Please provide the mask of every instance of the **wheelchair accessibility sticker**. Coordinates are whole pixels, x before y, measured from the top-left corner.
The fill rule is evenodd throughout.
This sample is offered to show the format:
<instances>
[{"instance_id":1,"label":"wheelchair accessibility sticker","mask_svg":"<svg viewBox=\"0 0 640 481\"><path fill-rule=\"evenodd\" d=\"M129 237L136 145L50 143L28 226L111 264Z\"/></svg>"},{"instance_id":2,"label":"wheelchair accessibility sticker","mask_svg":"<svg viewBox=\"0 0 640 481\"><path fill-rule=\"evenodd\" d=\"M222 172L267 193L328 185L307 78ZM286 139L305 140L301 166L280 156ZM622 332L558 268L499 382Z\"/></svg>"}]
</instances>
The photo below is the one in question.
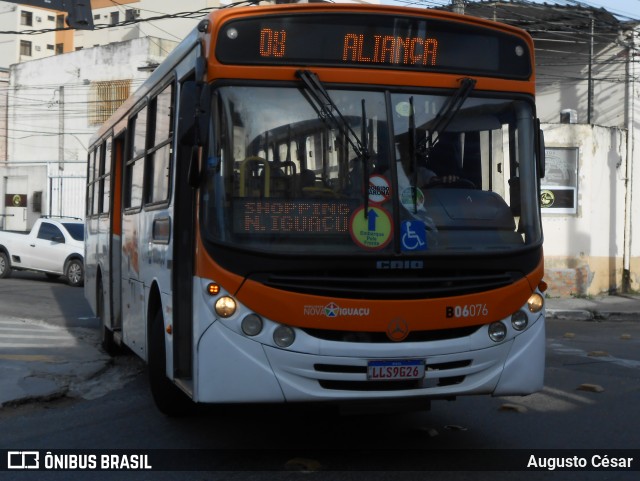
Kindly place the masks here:
<instances>
[{"instance_id":1,"label":"wheelchair accessibility sticker","mask_svg":"<svg viewBox=\"0 0 640 481\"><path fill-rule=\"evenodd\" d=\"M364 215L364 207L356 209L351 218L350 225L350 231L352 238L357 245L364 249L373 250L382 249L390 242L393 230L392 220L390 214L384 209L377 207L372 207L368 209L366 218Z\"/></svg>"},{"instance_id":2,"label":"wheelchair accessibility sticker","mask_svg":"<svg viewBox=\"0 0 640 481\"><path fill-rule=\"evenodd\" d=\"M424 222L416 220L411 220L401 222L401 247L403 251L426 251L428 247L426 233L426 228Z\"/></svg>"}]
</instances>

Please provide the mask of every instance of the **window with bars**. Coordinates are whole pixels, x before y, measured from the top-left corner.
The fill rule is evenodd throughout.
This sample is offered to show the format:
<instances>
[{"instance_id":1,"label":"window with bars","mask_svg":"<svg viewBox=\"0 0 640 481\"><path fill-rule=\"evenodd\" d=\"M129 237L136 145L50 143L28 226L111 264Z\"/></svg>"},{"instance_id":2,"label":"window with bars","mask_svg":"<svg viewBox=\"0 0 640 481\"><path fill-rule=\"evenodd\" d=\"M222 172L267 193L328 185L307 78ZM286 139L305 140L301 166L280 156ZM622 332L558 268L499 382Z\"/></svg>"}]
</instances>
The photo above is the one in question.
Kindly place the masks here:
<instances>
[{"instance_id":1,"label":"window with bars","mask_svg":"<svg viewBox=\"0 0 640 481\"><path fill-rule=\"evenodd\" d=\"M32 56L32 42L28 41L21 40L20 43L20 55L23 56Z\"/></svg>"},{"instance_id":2,"label":"window with bars","mask_svg":"<svg viewBox=\"0 0 640 481\"><path fill-rule=\"evenodd\" d=\"M129 96L131 89L131 80L117 80L115 81L106 81L92 82L90 92L90 96L88 106L88 116L90 125L99 125L106 121Z\"/></svg>"},{"instance_id":3,"label":"window with bars","mask_svg":"<svg viewBox=\"0 0 640 481\"><path fill-rule=\"evenodd\" d=\"M21 17L20 22L22 26L33 26L33 13L31 12L25 11L21 11Z\"/></svg>"}]
</instances>

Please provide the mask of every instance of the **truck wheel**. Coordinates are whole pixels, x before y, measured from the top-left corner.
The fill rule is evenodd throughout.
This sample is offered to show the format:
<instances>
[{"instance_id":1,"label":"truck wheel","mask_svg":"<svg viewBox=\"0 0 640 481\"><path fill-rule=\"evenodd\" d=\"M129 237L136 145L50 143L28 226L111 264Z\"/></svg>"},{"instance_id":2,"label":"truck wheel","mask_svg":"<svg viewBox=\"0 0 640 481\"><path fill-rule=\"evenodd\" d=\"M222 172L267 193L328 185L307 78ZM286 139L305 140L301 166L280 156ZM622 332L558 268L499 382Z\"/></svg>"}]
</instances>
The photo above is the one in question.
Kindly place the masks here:
<instances>
[{"instance_id":1,"label":"truck wheel","mask_svg":"<svg viewBox=\"0 0 640 481\"><path fill-rule=\"evenodd\" d=\"M68 262L65 274L68 284L74 287L81 287L84 283L84 272L82 260L74 259Z\"/></svg>"},{"instance_id":2,"label":"truck wheel","mask_svg":"<svg viewBox=\"0 0 640 481\"><path fill-rule=\"evenodd\" d=\"M0 252L0 278L6 278L10 276L11 272L11 267L8 256L3 252Z\"/></svg>"},{"instance_id":3,"label":"truck wheel","mask_svg":"<svg viewBox=\"0 0 640 481\"><path fill-rule=\"evenodd\" d=\"M149 382L152 396L159 411L166 415L171 417L184 416L189 412L189 408L193 408L194 404L182 391L167 378L166 373L166 355L164 335L164 324L161 310L158 310L150 328L148 350L148 362Z\"/></svg>"}]
</instances>

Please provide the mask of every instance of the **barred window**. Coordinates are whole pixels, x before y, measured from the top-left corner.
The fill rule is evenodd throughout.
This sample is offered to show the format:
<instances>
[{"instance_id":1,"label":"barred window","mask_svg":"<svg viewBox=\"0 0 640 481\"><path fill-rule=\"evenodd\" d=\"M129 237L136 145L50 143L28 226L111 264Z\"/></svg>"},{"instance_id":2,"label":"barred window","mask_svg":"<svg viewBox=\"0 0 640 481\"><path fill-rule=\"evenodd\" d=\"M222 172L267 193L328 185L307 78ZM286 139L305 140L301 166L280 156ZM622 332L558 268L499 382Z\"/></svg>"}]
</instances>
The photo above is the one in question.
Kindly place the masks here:
<instances>
[{"instance_id":1,"label":"barred window","mask_svg":"<svg viewBox=\"0 0 640 481\"><path fill-rule=\"evenodd\" d=\"M90 125L99 125L106 121L129 96L131 88L131 80L118 80L116 81L106 81L92 82L88 107L88 116Z\"/></svg>"},{"instance_id":2,"label":"barred window","mask_svg":"<svg viewBox=\"0 0 640 481\"><path fill-rule=\"evenodd\" d=\"M31 12L25 11L21 11L21 20L20 18L21 25L26 26L33 26L33 13Z\"/></svg>"},{"instance_id":3,"label":"barred window","mask_svg":"<svg viewBox=\"0 0 640 481\"><path fill-rule=\"evenodd\" d=\"M20 40L20 55L23 56L32 56L32 43L29 41Z\"/></svg>"}]
</instances>

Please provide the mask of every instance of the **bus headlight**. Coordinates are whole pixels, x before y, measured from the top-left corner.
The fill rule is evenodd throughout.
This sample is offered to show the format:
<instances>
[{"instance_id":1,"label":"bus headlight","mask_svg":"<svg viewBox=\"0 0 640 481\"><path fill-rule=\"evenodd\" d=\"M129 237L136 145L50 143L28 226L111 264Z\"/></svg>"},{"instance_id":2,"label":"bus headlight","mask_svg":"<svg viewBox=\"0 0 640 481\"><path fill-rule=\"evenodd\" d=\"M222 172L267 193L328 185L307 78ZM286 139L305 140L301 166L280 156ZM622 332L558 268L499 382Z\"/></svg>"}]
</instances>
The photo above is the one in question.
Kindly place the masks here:
<instances>
[{"instance_id":1,"label":"bus headlight","mask_svg":"<svg viewBox=\"0 0 640 481\"><path fill-rule=\"evenodd\" d=\"M291 327L283 325L279 325L274 331L273 335L273 339L276 345L282 348L286 348L290 346L294 342L295 338L295 332Z\"/></svg>"},{"instance_id":2,"label":"bus headlight","mask_svg":"<svg viewBox=\"0 0 640 481\"><path fill-rule=\"evenodd\" d=\"M535 313L541 311L544 306L544 298L538 293L533 293L527 301L527 305L530 312Z\"/></svg>"},{"instance_id":3,"label":"bus headlight","mask_svg":"<svg viewBox=\"0 0 640 481\"><path fill-rule=\"evenodd\" d=\"M217 315L223 318L227 318L231 316L235 313L237 306L236 301L232 297L228 296L223 296L218 299L215 304L215 311Z\"/></svg>"},{"instance_id":4,"label":"bus headlight","mask_svg":"<svg viewBox=\"0 0 640 481\"><path fill-rule=\"evenodd\" d=\"M489 325L488 333L491 340L495 342L501 342L505 338L507 333L507 329L505 325L501 322L495 322Z\"/></svg>"},{"instance_id":5,"label":"bus headlight","mask_svg":"<svg viewBox=\"0 0 640 481\"><path fill-rule=\"evenodd\" d=\"M262 331L263 327L263 322L261 318L256 314L250 314L245 316L241 322L241 328L244 334L248 336L256 336Z\"/></svg>"},{"instance_id":6,"label":"bus headlight","mask_svg":"<svg viewBox=\"0 0 640 481\"><path fill-rule=\"evenodd\" d=\"M511 323L514 329L518 331L522 331L527 327L528 323L528 316L524 311L520 310L511 315Z\"/></svg>"}]
</instances>

